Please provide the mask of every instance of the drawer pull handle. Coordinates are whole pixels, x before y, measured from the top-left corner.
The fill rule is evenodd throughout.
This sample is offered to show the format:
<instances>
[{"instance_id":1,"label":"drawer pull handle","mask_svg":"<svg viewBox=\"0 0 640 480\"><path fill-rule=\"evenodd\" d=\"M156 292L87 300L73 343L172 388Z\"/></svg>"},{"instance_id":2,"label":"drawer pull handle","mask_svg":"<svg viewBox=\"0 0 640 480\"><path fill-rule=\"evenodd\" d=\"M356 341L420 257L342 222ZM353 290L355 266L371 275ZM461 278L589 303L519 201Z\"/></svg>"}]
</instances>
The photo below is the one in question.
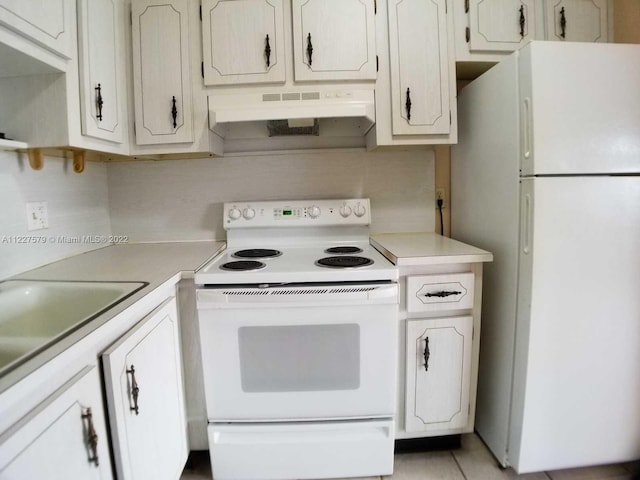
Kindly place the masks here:
<instances>
[{"instance_id":1,"label":"drawer pull handle","mask_svg":"<svg viewBox=\"0 0 640 480\"><path fill-rule=\"evenodd\" d=\"M560 22L561 30L560 37L564 39L565 39L566 35L566 26L567 22L566 21L565 9L563 6L560 11Z\"/></svg>"},{"instance_id":2,"label":"drawer pull handle","mask_svg":"<svg viewBox=\"0 0 640 480\"><path fill-rule=\"evenodd\" d=\"M429 337L426 337L425 344L424 353L423 353L425 364L424 363L425 369L425 371L428 371L429 366L428 365L430 355L429 342Z\"/></svg>"},{"instance_id":3,"label":"drawer pull handle","mask_svg":"<svg viewBox=\"0 0 640 480\"><path fill-rule=\"evenodd\" d=\"M313 49L311 35L312 34L308 33L307 42L307 46L308 66L311 67L312 63L312 59Z\"/></svg>"},{"instance_id":4,"label":"drawer pull handle","mask_svg":"<svg viewBox=\"0 0 640 480\"><path fill-rule=\"evenodd\" d=\"M92 413L91 408L87 408L85 413L82 414L82 418L87 420L87 433L86 440L89 446L90 450L90 456L88 460L90 463L93 462L97 468L99 465L99 460L97 452L98 436L95 430L92 419Z\"/></svg>"},{"instance_id":5,"label":"drawer pull handle","mask_svg":"<svg viewBox=\"0 0 640 480\"><path fill-rule=\"evenodd\" d=\"M126 373L131 374L131 393L133 400L133 406L130 407L130 410L135 412L137 416L139 413L139 408L138 404L139 388L135 376L135 369L133 364L130 369L126 370Z\"/></svg>"},{"instance_id":6,"label":"drawer pull handle","mask_svg":"<svg viewBox=\"0 0 640 480\"><path fill-rule=\"evenodd\" d=\"M449 296L462 294L461 293L463 292L457 291L441 291L437 292L433 292L427 293L423 296L428 297L436 297L445 298Z\"/></svg>"},{"instance_id":7,"label":"drawer pull handle","mask_svg":"<svg viewBox=\"0 0 640 480\"><path fill-rule=\"evenodd\" d=\"M407 88L406 93L406 99L405 104L407 119L408 123L411 119L411 108L412 104L410 96L410 90L411 89Z\"/></svg>"},{"instance_id":8,"label":"drawer pull handle","mask_svg":"<svg viewBox=\"0 0 640 480\"><path fill-rule=\"evenodd\" d=\"M171 107L172 124L174 129L177 128L177 116L178 112L176 102L176 97L172 95L172 109Z\"/></svg>"},{"instance_id":9,"label":"drawer pull handle","mask_svg":"<svg viewBox=\"0 0 640 480\"><path fill-rule=\"evenodd\" d=\"M524 7L525 6L521 5L519 10L520 16L519 15L520 34L521 38L524 38L525 34L525 25L526 21L524 11Z\"/></svg>"}]
</instances>

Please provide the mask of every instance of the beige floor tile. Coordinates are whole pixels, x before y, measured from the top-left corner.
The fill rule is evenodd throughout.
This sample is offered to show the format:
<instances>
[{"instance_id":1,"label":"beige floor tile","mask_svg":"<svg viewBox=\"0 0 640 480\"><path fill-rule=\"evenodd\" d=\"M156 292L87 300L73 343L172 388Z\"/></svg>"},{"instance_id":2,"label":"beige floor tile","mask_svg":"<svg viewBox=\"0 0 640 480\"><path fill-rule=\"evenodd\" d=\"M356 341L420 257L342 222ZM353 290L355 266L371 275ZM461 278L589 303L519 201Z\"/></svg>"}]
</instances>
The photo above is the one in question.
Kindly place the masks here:
<instances>
[{"instance_id":1,"label":"beige floor tile","mask_svg":"<svg viewBox=\"0 0 640 480\"><path fill-rule=\"evenodd\" d=\"M631 479L632 475L623 464L617 464L613 465L608 465L583 468L575 468L547 472L552 480L616 480L623 479L627 480Z\"/></svg>"},{"instance_id":2,"label":"beige floor tile","mask_svg":"<svg viewBox=\"0 0 640 480\"><path fill-rule=\"evenodd\" d=\"M450 451L439 451L437 452L428 452L396 454L394 460L394 472L392 476L385 476L382 480L465 480Z\"/></svg>"},{"instance_id":3,"label":"beige floor tile","mask_svg":"<svg viewBox=\"0 0 640 480\"><path fill-rule=\"evenodd\" d=\"M471 480L549 480L549 478L544 472L519 475L511 468L504 469L500 467L496 459L487 448L479 437L473 434L462 435L461 442L461 449L453 450L452 452L466 479Z\"/></svg>"}]
</instances>

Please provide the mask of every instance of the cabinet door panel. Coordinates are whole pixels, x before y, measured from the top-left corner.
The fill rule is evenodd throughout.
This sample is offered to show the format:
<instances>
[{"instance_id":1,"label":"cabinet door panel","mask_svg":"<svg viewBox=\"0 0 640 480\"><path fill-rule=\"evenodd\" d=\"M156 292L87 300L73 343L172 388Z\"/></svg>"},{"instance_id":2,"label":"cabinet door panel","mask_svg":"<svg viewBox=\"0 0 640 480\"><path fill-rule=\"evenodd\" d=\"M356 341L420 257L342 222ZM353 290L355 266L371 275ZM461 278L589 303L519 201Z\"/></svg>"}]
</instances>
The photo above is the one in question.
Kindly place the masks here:
<instances>
[{"instance_id":1,"label":"cabinet door panel","mask_svg":"<svg viewBox=\"0 0 640 480\"><path fill-rule=\"evenodd\" d=\"M607 0L549 0L546 7L547 39L551 40L566 41L597 42L608 42L607 29Z\"/></svg>"},{"instance_id":2,"label":"cabinet door panel","mask_svg":"<svg viewBox=\"0 0 640 480\"><path fill-rule=\"evenodd\" d=\"M105 372L105 380L111 425L114 438L114 450L118 478L122 480L174 480L179 477L187 457L186 423L176 307L176 302L173 297L136 325L129 333L102 355Z\"/></svg>"},{"instance_id":3,"label":"cabinet door panel","mask_svg":"<svg viewBox=\"0 0 640 480\"><path fill-rule=\"evenodd\" d=\"M161 4L154 0L134 0L132 7L132 34L136 141L138 145L193 142L193 129L189 50L188 13L187 0L175 0Z\"/></svg>"},{"instance_id":4,"label":"cabinet door panel","mask_svg":"<svg viewBox=\"0 0 640 480\"><path fill-rule=\"evenodd\" d=\"M392 113L392 129L394 134L448 134L451 127L449 100L449 60L447 40L446 4L445 0L390 0L388 4L391 65Z\"/></svg>"},{"instance_id":5,"label":"cabinet door panel","mask_svg":"<svg viewBox=\"0 0 640 480\"><path fill-rule=\"evenodd\" d=\"M70 0L0 0L0 24L23 35L66 58L72 58L75 47L73 43L74 36L71 30L75 27L69 14L74 12L74 2Z\"/></svg>"},{"instance_id":6,"label":"cabinet door panel","mask_svg":"<svg viewBox=\"0 0 640 480\"><path fill-rule=\"evenodd\" d=\"M99 375L96 367L86 367L13 427L0 437L0 479L38 479L67 480L71 479L106 480L112 478L107 432L105 423ZM88 415L90 409L91 425L97 435L97 460L91 460L94 456L88 444L90 427Z\"/></svg>"},{"instance_id":7,"label":"cabinet door panel","mask_svg":"<svg viewBox=\"0 0 640 480\"><path fill-rule=\"evenodd\" d=\"M205 85L211 85L274 82L285 82L283 0L204 0L202 6L203 30L203 49Z\"/></svg>"},{"instance_id":8,"label":"cabinet door panel","mask_svg":"<svg viewBox=\"0 0 640 480\"><path fill-rule=\"evenodd\" d=\"M315 80L376 79L375 23L374 0L293 0L294 63L295 81Z\"/></svg>"},{"instance_id":9,"label":"cabinet door panel","mask_svg":"<svg viewBox=\"0 0 640 480\"><path fill-rule=\"evenodd\" d=\"M119 62L121 47L122 0L78 0L78 15L80 78L81 112L82 134L121 143L123 139L123 130L120 116L125 112L120 112L121 99L120 95L124 94L124 79Z\"/></svg>"},{"instance_id":10,"label":"cabinet door panel","mask_svg":"<svg viewBox=\"0 0 640 480\"><path fill-rule=\"evenodd\" d=\"M471 316L437 319L407 321L407 368L405 425L407 431L419 431L457 429L464 427L468 421L472 332L473 321Z\"/></svg>"},{"instance_id":11,"label":"cabinet door panel","mask_svg":"<svg viewBox=\"0 0 640 480\"><path fill-rule=\"evenodd\" d=\"M535 38L535 0L469 0L469 47L471 52L478 51L515 51L531 40Z\"/></svg>"}]
</instances>

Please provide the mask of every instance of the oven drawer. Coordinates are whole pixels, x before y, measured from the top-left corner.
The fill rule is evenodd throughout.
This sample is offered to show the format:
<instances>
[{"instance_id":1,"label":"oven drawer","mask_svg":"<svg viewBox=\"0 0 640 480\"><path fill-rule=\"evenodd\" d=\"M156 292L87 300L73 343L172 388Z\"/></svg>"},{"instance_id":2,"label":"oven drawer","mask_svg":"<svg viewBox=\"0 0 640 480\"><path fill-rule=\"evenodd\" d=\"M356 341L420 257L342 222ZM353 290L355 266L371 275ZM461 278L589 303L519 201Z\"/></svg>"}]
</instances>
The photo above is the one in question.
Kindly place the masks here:
<instances>
[{"instance_id":1,"label":"oven drawer","mask_svg":"<svg viewBox=\"0 0 640 480\"><path fill-rule=\"evenodd\" d=\"M318 422L266 424L209 424L208 433L212 464L213 477L218 480L233 479L254 479L319 478L391 475L393 468L394 421L390 419L350 422Z\"/></svg>"},{"instance_id":2,"label":"oven drawer","mask_svg":"<svg viewBox=\"0 0 640 480\"><path fill-rule=\"evenodd\" d=\"M473 308L474 294L474 274L470 272L463 273L430 275L407 276L407 312L411 313L450 310L469 309Z\"/></svg>"}]
</instances>

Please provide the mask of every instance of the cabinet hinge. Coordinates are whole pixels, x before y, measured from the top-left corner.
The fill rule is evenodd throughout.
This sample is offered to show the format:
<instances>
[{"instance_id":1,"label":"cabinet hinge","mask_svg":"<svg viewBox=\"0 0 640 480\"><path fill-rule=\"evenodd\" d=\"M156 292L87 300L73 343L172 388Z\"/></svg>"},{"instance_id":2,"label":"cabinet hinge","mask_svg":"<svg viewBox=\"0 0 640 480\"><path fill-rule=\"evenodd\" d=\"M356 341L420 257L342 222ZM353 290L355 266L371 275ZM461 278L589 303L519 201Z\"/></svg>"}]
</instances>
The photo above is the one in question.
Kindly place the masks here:
<instances>
[{"instance_id":1,"label":"cabinet hinge","mask_svg":"<svg viewBox=\"0 0 640 480\"><path fill-rule=\"evenodd\" d=\"M469 0L465 0L464 4L465 12L466 13L470 12L469 11Z\"/></svg>"},{"instance_id":2,"label":"cabinet hinge","mask_svg":"<svg viewBox=\"0 0 640 480\"><path fill-rule=\"evenodd\" d=\"M469 43L470 41L470 28L468 27L467 26L465 30L465 34L466 42Z\"/></svg>"},{"instance_id":3,"label":"cabinet hinge","mask_svg":"<svg viewBox=\"0 0 640 480\"><path fill-rule=\"evenodd\" d=\"M379 70L379 58L376 54L376 72L380 71Z\"/></svg>"},{"instance_id":4,"label":"cabinet hinge","mask_svg":"<svg viewBox=\"0 0 640 480\"><path fill-rule=\"evenodd\" d=\"M204 62L201 62L201 73L203 80L205 76L204 73Z\"/></svg>"}]
</instances>

